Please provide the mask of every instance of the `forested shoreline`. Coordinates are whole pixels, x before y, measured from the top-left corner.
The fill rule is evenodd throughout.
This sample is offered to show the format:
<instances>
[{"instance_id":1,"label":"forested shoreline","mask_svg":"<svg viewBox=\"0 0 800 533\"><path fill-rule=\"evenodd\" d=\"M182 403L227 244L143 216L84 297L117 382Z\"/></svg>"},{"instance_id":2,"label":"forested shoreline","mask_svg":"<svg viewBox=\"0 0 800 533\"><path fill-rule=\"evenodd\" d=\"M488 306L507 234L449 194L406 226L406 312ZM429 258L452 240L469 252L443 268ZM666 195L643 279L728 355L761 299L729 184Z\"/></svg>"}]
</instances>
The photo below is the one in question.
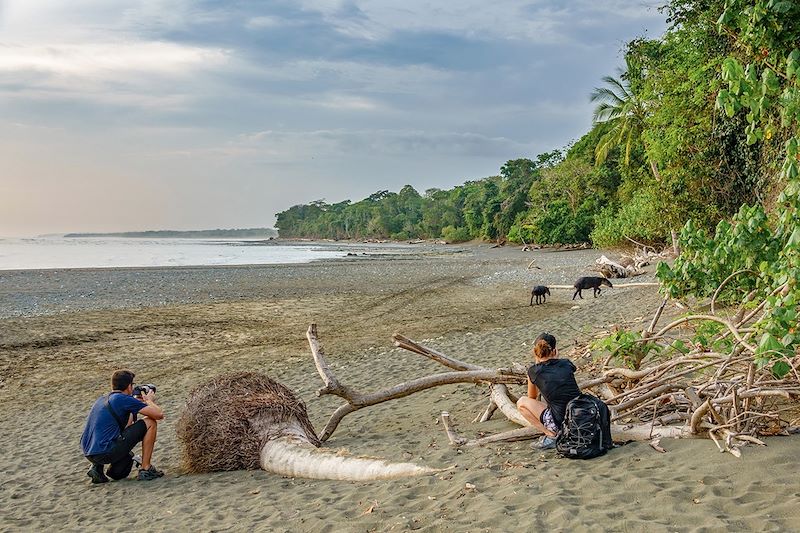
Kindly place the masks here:
<instances>
[{"instance_id":1,"label":"forested shoreline","mask_svg":"<svg viewBox=\"0 0 800 533\"><path fill-rule=\"evenodd\" d=\"M739 2L676 0L661 8L668 22L668 30L658 39L637 38L624 47L625 69L604 78L590 96L595 105L593 128L576 142L530 158L523 157L503 163L498 175L467 182L448 190L430 189L421 193L408 185L397 192L381 190L360 201L329 204L322 200L292 207L276 215L280 237L336 238L443 239L454 242L476 239L546 244L588 242L598 246L611 246L631 240L656 244L669 242L671 235L691 220L694 227L712 230L719 221L732 218L742 205L761 205L770 213L785 182L785 173L780 173L786 145L796 132L796 122L785 122L776 110L763 113L769 124L754 126L752 106L725 100L732 93L725 62L763 66L788 59L800 9L795 2L759 2L755 8ZM773 42L753 42L760 37L744 27L749 22L773 25L779 38ZM781 72L764 89L777 91L777 81L791 81ZM778 100L779 96L763 93L760 100ZM734 89L742 92L745 83L736 83Z\"/></svg>"}]
</instances>

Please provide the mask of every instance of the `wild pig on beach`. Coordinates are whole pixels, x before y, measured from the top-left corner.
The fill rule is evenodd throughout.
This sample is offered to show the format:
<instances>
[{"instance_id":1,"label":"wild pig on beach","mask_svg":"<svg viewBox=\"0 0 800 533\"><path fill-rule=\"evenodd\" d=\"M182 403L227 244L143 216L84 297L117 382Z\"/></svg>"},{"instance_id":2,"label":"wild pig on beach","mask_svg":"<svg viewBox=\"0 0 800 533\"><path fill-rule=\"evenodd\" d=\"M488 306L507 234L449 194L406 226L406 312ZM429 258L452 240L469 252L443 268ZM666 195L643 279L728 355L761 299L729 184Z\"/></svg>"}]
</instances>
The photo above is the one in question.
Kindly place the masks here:
<instances>
[{"instance_id":1,"label":"wild pig on beach","mask_svg":"<svg viewBox=\"0 0 800 533\"><path fill-rule=\"evenodd\" d=\"M592 288L595 299L601 291L600 287L603 285L613 288L613 286L607 278L592 276L588 276L586 277L581 277L575 282L574 287L576 290L572 298L573 301L577 295L583 300L581 292L584 289Z\"/></svg>"},{"instance_id":2,"label":"wild pig on beach","mask_svg":"<svg viewBox=\"0 0 800 533\"><path fill-rule=\"evenodd\" d=\"M536 304L545 303L546 301L546 295L550 295L549 289L545 286L540 285L533 287L531 294L531 300L530 304L532 307L535 297Z\"/></svg>"}]
</instances>

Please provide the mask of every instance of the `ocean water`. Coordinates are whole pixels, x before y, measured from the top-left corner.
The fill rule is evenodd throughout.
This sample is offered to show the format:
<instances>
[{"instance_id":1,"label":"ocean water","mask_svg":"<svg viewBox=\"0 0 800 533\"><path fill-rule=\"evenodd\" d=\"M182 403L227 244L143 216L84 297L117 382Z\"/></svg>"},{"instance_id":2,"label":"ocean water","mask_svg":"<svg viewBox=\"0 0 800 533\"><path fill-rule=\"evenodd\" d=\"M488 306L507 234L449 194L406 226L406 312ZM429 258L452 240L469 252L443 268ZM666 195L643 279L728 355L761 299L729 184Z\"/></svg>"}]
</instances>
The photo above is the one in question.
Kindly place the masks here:
<instances>
[{"instance_id":1,"label":"ocean water","mask_svg":"<svg viewBox=\"0 0 800 533\"><path fill-rule=\"evenodd\" d=\"M343 251L325 250L311 244L279 245L268 241L244 240L196 239L83 238L41 237L42 238L0 239L0 270L97 268L122 267L207 266L230 265L304 263L321 259L341 257L347 254Z\"/></svg>"}]
</instances>

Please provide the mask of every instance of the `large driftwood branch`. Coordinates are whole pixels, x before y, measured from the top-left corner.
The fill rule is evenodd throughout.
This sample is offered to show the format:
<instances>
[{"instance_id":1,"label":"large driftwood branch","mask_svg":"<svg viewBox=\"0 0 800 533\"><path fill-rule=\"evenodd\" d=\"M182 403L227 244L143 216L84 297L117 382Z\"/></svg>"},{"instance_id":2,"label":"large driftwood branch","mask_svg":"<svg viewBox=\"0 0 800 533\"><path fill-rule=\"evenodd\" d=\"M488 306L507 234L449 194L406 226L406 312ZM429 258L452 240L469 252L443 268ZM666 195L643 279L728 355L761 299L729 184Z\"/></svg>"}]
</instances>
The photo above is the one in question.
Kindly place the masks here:
<instances>
[{"instance_id":1,"label":"large driftwood branch","mask_svg":"<svg viewBox=\"0 0 800 533\"><path fill-rule=\"evenodd\" d=\"M427 357L448 367L459 370L489 370L484 367L455 359L436 350L428 347L399 334L394 334L393 338L395 346L400 347ZM511 400L509 391L504 384L492 384L491 389L491 400L507 419L519 425L530 426L530 422L524 419L516 407L516 402ZM606 383L614 378L610 376L605 376L597 381L588 381L579 383L579 387L585 390L602 383ZM527 375L525 369L521 367L512 369L514 374L519 378L518 384L527 384Z\"/></svg>"},{"instance_id":2,"label":"large driftwood branch","mask_svg":"<svg viewBox=\"0 0 800 533\"><path fill-rule=\"evenodd\" d=\"M466 371L489 370L484 367L455 359L436 350L423 345L400 334L393 334L394 345L424 356L455 370ZM529 426L529 422L522 417L516 407L516 402L510 399L507 387L501 384L491 385L491 400L504 415L509 420L520 425ZM527 383L527 376L524 368L520 367L514 370L514 374L518 379L515 383L522 384Z\"/></svg>"},{"instance_id":3,"label":"large driftwood branch","mask_svg":"<svg viewBox=\"0 0 800 533\"><path fill-rule=\"evenodd\" d=\"M446 355L436 350L423 345L396 332L392 337L395 346L411 351L429 358L443 365L456 370L484 370L485 367L461 361Z\"/></svg>"},{"instance_id":4,"label":"large driftwood branch","mask_svg":"<svg viewBox=\"0 0 800 533\"><path fill-rule=\"evenodd\" d=\"M536 427L524 427L476 439L468 439L459 435L453 425L449 412L442 412L441 419L450 444L456 447L464 446L468 447L481 446L502 442L513 442L531 439L544 434ZM646 441L655 438L685 438L693 436L687 426L656 426L651 428L649 424L645 425L626 425L612 424L612 438L616 441Z\"/></svg>"},{"instance_id":5,"label":"large driftwood branch","mask_svg":"<svg viewBox=\"0 0 800 533\"><path fill-rule=\"evenodd\" d=\"M468 370L436 374L401 383L390 388L370 393L361 393L340 383L328 365L318 340L316 324L311 324L307 332L307 336L316 367L325 385L316 392L318 396L329 394L338 396L346 400L347 404L341 406L334 412L320 435L320 440L324 442L330 437L344 416L362 408L391 400L405 397L417 392L443 385L459 383L491 383L496 384L519 383L520 379L514 371L506 369L491 370L479 367ZM492 397L496 402L503 399L499 394Z\"/></svg>"}]
</instances>

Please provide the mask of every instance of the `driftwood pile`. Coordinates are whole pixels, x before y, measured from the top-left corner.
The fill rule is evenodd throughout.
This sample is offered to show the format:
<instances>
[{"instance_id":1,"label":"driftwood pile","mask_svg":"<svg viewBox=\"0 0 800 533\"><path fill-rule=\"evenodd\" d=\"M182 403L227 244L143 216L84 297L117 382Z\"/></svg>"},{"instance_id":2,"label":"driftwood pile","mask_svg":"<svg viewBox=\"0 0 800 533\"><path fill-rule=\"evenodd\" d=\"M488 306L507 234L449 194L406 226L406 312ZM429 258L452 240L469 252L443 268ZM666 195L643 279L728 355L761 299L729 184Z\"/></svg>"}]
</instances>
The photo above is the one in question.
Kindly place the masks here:
<instances>
[{"instance_id":1,"label":"driftwood pile","mask_svg":"<svg viewBox=\"0 0 800 533\"><path fill-rule=\"evenodd\" d=\"M624 278L636 276L644 274L643 267L650 264L649 259L640 257L634 258L621 258L619 262L612 261L603 254L589 269L600 273L607 278Z\"/></svg>"},{"instance_id":2,"label":"driftwood pile","mask_svg":"<svg viewBox=\"0 0 800 533\"><path fill-rule=\"evenodd\" d=\"M614 261L603 255L595 261L595 265L591 265L590 269L599 272L607 278L626 278L641 275L645 273L644 267L670 256L672 252L665 252L657 253L654 251L638 250L632 255L623 253L618 261Z\"/></svg>"},{"instance_id":3,"label":"driftwood pile","mask_svg":"<svg viewBox=\"0 0 800 533\"><path fill-rule=\"evenodd\" d=\"M655 327L667 302L663 302L641 339L641 360L635 362L634 368L607 368L614 354L609 354L602 366L601 377L584 385L588 387L597 387L597 391L611 407L614 421L623 422L650 420L654 436L707 436L715 442L720 450L739 456L738 447L745 443L764 444L756 437L796 432L800 407L796 402L800 397L800 355L786 361L790 369L789 374L779 379L772 374L770 364L759 368L755 360L756 347L751 340L757 331L750 326L764 311L766 299L748 313L743 305L729 317L716 316L715 301L719 289L711 299L711 314L693 314L677 319L656 332ZM715 322L723 326L723 331L712 342L694 343L681 341L686 353L667 359L659 358L660 353L667 353L680 334L700 322ZM723 352L715 351L714 345L731 347ZM773 295L785 289L785 284L774 290Z\"/></svg>"}]
</instances>

